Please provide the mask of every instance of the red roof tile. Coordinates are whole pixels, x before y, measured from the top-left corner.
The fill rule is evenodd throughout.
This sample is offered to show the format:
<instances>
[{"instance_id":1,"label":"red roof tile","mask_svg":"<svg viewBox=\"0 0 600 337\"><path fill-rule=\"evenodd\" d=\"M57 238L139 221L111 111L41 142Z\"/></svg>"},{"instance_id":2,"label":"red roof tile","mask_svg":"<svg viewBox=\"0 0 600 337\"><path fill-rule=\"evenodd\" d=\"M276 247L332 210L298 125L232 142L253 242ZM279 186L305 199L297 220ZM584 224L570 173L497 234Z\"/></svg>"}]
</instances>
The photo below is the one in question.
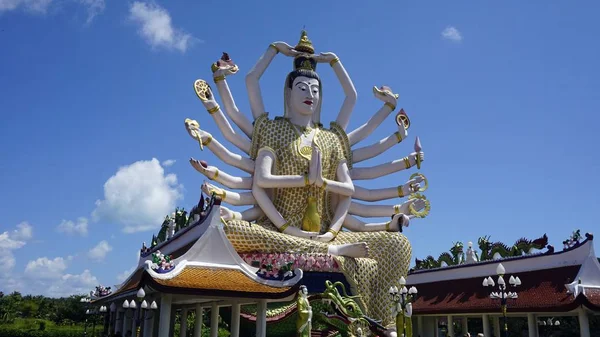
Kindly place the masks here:
<instances>
[{"instance_id":1,"label":"red roof tile","mask_svg":"<svg viewBox=\"0 0 600 337\"><path fill-rule=\"evenodd\" d=\"M435 314L496 312L500 310L499 300L493 300L488 297L491 290L482 286L483 277L450 281L435 282L417 285L419 295L413 306L413 311L417 314ZM570 310L579 305L572 294L568 294L565 284L572 282L576 276L580 266L565 267L521 273L517 275L522 280L522 285L516 288L519 298L515 300L509 300L508 310L514 312L529 312L533 311L556 312ZM600 295L593 294L594 301L600 301Z\"/></svg>"}]
</instances>

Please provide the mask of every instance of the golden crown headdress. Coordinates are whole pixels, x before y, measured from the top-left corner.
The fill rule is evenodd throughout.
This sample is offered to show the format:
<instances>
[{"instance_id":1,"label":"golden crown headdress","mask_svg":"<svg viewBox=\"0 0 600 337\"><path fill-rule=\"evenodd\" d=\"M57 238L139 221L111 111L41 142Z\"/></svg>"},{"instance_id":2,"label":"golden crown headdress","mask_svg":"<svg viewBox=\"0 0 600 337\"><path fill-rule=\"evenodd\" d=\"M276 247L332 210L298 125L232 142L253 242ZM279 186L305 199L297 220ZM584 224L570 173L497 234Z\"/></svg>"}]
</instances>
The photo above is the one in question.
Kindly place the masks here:
<instances>
[{"instance_id":1,"label":"golden crown headdress","mask_svg":"<svg viewBox=\"0 0 600 337\"><path fill-rule=\"evenodd\" d=\"M306 30L302 30L300 39L298 43L295 47L294 49L301 52L312 54L314 54L314 48L311 41L308 38Z\"/></svg>"},{"instance_id":2,"label":"golden crown headdress","mask_svg":"<svg viewBox=\"0 0 600 337\"><path fill-rule=\"evenodd\" d=\"M314 54L314 48L311 41L308 38L306 30L302 30L300 39L298 43L294 49L298 51L307 54L302 54L294 58L294 70L302 69L314 71L316 70L317 62L313 59L311 55Z\"/></svg>"}]
</instances>

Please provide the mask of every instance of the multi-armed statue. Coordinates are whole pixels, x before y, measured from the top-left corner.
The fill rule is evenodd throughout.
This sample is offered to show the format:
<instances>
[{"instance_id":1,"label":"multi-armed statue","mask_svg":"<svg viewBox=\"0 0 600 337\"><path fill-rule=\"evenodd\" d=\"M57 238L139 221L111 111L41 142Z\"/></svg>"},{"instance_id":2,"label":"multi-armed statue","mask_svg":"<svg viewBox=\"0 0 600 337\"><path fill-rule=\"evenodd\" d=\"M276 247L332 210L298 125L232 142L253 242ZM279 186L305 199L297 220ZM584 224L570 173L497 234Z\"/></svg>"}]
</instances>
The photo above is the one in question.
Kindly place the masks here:
<instances>
[{"instance_id":1,"label":"multi-armed statue","mask_svg":"<svg viewBox=\"0 0 600 337\"><path fill-rule=\"evenodd\" d=\"M374 144L356 148L352 147L371 134L396 108L398 96L386 87L374 88L373 93L384 105L367 122L351 132L346 131L357 97L354 86L338 57L332 53L316 53L304 30L295 48L283 42L272 43L245 79L254 122L238 110L225 77L238 73L238 68L227 54L212 66L213 78L224 107L224 112L217 103L209 85L204 80L197 80L194 85L197 94L227 140L239 148L245 155L233 153L207 132L200 129L198 122L187 119L185 125L190 136L209 149L224 162L251 174L245 177L236 177L203 161L190 159L192 166L208 178L238 192L234 192L205 182L202 187L204 193L220 195L225 203L237 206L249 205L249 209L239 213L221 206L221 216L226 221L225 232L238 253L266 252L273 253L295 252L335 255L354 291L361 295L361 304L369 315L383 320L384 324L393 322L388 306L387 289L407 273L411 254L411 247L407 238L400 233L413 217L425 217L429 210L429 202L421 193L427 186L424 176L415 173L404 185L378 189L356 186L353 181L376 179L420 164L425 159L419 144L415 144L415 151L403 158L372 167L353 167L358 163L379 155L406 138L409 120L402 110L396 117L398 131ZM293 69L284 80L284 116L268 119L258 81L278 52L293 59ZM322 83L316 70L318 63L329 63L341 84L346 95L336 120L326 129L321 123ZM371 202L398 198L409 197L405 203L394 205L376 205L358 202L358 200ZM390 217L390 221L374 223L362 221L358 217ZM238 126L241 132L234 130L226 115Z\"/></svg>"}]
</instances>

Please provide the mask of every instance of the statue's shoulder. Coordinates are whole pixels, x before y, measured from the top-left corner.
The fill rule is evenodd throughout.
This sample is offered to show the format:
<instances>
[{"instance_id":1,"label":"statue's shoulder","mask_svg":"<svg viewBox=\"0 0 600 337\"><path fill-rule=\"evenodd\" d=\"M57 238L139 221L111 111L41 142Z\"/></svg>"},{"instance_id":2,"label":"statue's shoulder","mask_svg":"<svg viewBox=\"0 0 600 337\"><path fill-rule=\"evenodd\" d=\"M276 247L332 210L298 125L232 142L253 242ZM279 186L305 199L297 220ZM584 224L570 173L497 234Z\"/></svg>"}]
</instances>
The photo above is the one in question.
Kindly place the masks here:
<instances>
[{"instance_id":1,"label":"statue's shoulder","mask_svg":"<svg viewBox=\"0 0 600 337\"><path fill-rule=\"evenodd\" d=\"M343 154L347 161L349 168L353 167L352 166L352 152L349 140L347 135L344 129L336 122L331 122L329 131L333 136L339 140Z\"/></svg>"}]
</instances>

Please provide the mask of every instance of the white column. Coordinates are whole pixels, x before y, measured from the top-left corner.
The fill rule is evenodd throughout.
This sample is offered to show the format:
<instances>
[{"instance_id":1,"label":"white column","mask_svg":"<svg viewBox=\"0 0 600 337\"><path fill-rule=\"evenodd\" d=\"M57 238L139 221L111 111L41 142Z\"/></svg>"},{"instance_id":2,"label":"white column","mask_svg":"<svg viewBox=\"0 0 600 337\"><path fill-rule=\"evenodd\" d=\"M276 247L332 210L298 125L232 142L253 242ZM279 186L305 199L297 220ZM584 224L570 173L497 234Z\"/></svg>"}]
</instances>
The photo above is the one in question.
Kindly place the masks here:
<instances>
[{"instance_id":1,"label":"white column","mask_svg":"<svg viewBox=\"0 0 600 337\"><path fill-rule=\"evenodd\" d=\"M197 303L195 307L195 318L194 333L194 337L201 337L203 320L203 310L200 303Z\"/></svg>"},{"instance_id":2,"label":"white column","mask_svg":"<svg viewBox=\"0 0 600 337\"><path fill-rule=\"evenodd\" d=\"M438 337L439 331L439 317L435 317L434 322L435 325L434 330L434 337Z\"/></svg>"},{"instance_id":3,"label":"white column","mask_svg":"<svg viewBox=\"0 0 600 337\"><path fill-rule=\"evenodd\" d=\"M529 337L538 337L538 328L536 316L532 313L528 313L527 315L528 325L528 331Z\"/></svg>"},{"instance_id":4,"label":"white column","mask_svg":"<svg viewBox=\"0 0 600 337\"><path fill-rule=\"evenodd\" d=\"M256 324L256 337L265 337L266 335L266 318L267 304L266 300L260 300L258 303L257 313Z\"/></svg>"},{"instance_id":5,"label":"white column","mask_svg":"<svg viewBox=\"0 0 600 337\"><path fill-rule=\"evenodd\" d=\"M231 333L230 337L239 337L240 325L240 313L241 305L238 303L234 303L232 306L232 313L230 329L230 333Z\"/></svg>"},{"instance_id":6,"label":"white column","mask_svg":"<svg viewBox=\"0 0 600 337\"><path fill-rule=\"evenodd\" d=\"M468 319L467 317L463 317L462 320L462 331L463 329L462 333L464 334L468 332L469 332L468 325Z\"/></svg>"},{"instance_id":7,"label":"white column","mask_svg":"<svg viewBox=\"0 0 600 337\"><path fill-rule=\"evenodd\" d=\"M483 332L484 336L491 336L491 329L489 320L489 316L487 314L483 314L482 316L483 326ZM498 337L500 337L499 335Z\"/></svg>"},{"instance_id":8,"label":"white column","mask_svg":"<svg viewBox=\"0 0 600 337\"><path fill-rule=\"evenodd\" d=\"M211 317L210 322L211 320L211 325L210 329L211 337L218 337L218 326L219 312L219 308L215 301L213 302L211 306Z\"/></svg>"},{"instance_id":9,"label":"white column","mask_svg":"<svg viewBox=\"0 0 600 337\"><path fill-rule=\"evenodd\" d=\"M579 325L580 329L580 336L583 337L590 337L589 321L588 318L587 314L583 308L582 307L579 311L578 316Z\"/></svg>"},{"instance_id":10,"label":"white column","mask_svg":"<svg viewBox=\"0 0 600 337\"><path fill-rule=\"evenodd\" d=\"M160 305L159 330L158 337L169 337L170 329L171 318L172 294L163 294L161 297Z\"/></svg>"},{"instance_id":11,"label":"white column","mask_svg":"<svg viewBox=\"0 0 600 337\"><path fill-rule=\"evenodd\" d=\"M450 337L454 337L453 319L453 317L452 315L448 315L447 318L447 326L448 334L446 334Z\"/></svg>"},{"instance_id":12,"label":"white column","mask_svg":"<svg viewBox=\"0 0 600 337\"><path fill-rule=\"evenodd\" d=\"M422 336L424 335L423 332L423 316L417 316L417 332L418 336Z\"/></svg>"},{"instance_id":13,"label":"white column","mask_svg":"<svg viewBox=\"0 0 600 337\"><path fill-rule=\"evenodd\" d=\"M188 310L189 309L185 308L181 310L180 333L180 337L185 337L187 333L187 322Z\"/></svg>"},{"instance_id":14,"label":"white column","mask_svg":"<svg viewBox=\"0 0 600 337\"><path fill-rule=\"evenodd\" d=\"M495 316L493 317L494 329L494 335L498 337L502 336L500 334L501 329L500 326L500 318L499 316Z\"/></svg>"}]
</instances>

